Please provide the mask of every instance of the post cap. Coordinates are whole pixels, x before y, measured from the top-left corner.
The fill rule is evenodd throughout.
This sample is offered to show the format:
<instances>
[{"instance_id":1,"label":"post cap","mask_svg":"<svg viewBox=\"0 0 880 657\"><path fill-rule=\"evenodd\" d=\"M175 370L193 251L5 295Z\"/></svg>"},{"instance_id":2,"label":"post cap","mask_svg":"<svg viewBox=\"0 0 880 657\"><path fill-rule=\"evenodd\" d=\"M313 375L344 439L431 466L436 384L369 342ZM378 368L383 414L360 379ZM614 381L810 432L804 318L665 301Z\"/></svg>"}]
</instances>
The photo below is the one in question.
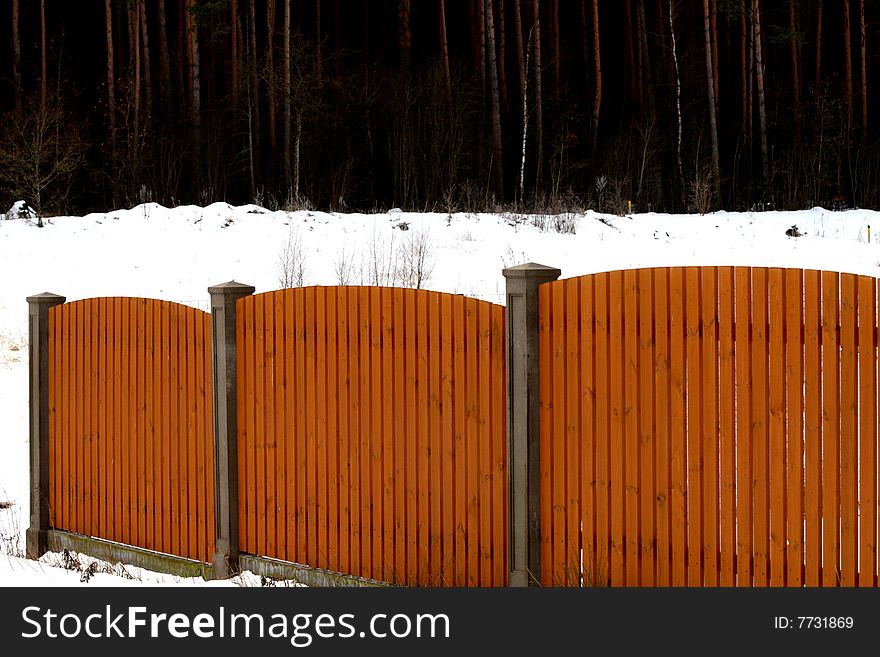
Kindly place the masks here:
<instances>
[{"instance_id":1,"label":"post cap","mask_svg":"<svg viewBox=\"0 0 880 657\"><path fill-rule=\"evenodd\" d=\"M55 294L53 293L45 292L40 294L29 296L26 299L29 304L40 304L52 306L65 303L66 297Z\"/></svg>"},{"instance_id":2,"label":"post cap","mask_svg":"<svg viewBox=\"0 0 880 657\"><path fill-rule=\"evenodd\" d=\"M232 280L228 282L209 287L208 290L209 294L214 295L223 295L233 297L240 297L250 295L255 292L255 287Z\"/></svg>"},{"instance_id":3,"label":"post cap","mask_svg":"<svg viewBox=\"0 0 880 657\"><path fill-rule=\"evenodd\" d=\"M556 280L561 274L561 270L557 268L551 267L536 263L531 262L507 268L501 271L506 278L534 278L552 280Z\"/></svg>"}]
</instances>

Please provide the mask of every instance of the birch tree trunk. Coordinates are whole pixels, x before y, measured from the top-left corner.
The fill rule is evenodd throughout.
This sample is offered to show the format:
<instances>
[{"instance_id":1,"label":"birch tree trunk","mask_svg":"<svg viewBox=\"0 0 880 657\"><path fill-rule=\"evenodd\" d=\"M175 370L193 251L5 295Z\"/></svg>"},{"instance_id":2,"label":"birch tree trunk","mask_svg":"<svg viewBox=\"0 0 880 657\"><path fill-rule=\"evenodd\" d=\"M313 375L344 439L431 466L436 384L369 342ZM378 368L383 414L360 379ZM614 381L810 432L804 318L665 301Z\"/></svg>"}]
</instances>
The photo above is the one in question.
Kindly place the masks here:
<instances>
[{"instance_id":1,"label":"birch tree trunk","mask_svg":"<svg viewBox=\"0 0 880 657\"><path fill-rule=\"evenodd\" d=\"M597 146L600 117L600 113L602 98L602 82L601 49L599 22L598 0L592 0L593 43L594 51L595 91L591 131L591 149L594 153Z\"/></svg>"},{"instance_id":2,"label":"birch tree trunk","mask_svg":"<svg viewBox=\"0 0 880 657\"><path fill-rule=\"evenodd\" d=\"M861 112L862 116L861 127L864 135L867 133L868 125L868 94L867 71L866 33L865 10L865 0L860 0L859 9L860 13L859 17L860 37L860 62L861 84Z\"/></svg>"},{"instance_id":3,"label":"birch tree trunk","mask_svg":"<svg viewBox=\"0 0 880 657\"><path fill-rule=\"evenodd\" d=\"M449 55L446 17L445 0L440 0L439 5L439 35L442 63L445 86L447 95L447 100L451 103L452 95L452 88Z\"/></svg>"},{"instance_id":4,"label":"birch tree trunk","mask_svg":"<svg viewBox=\"0 0 880 657\"><path fill-rule=\"evenodd\" d=\"M680 186L683 180L683 172L681 148L682 142L682 123L681 100L681 82L677 52L677 48L674 23L674 18L673 5L676 0L669 0L668 9L668 17L671 51L674 67L676 87L676 110L677 124L676 155L677 169Z\"/></svg>"},{"instance_id":5,"label":"birch tree trunk","mask_svg":"<svg viewBox=\"0 0 880 657\"><path fill-rule=\"evenodd\" d=\"M707 76L707 92L709 107L710 133L712 152L712 188L716 199L720 197L720 164L715 96L715 79L713 57L713 49L711 39L712 35L710 17L709 0L703 0L705 56L705 61Z\"/></svg>"},{"instance_id":6,"label":"birch tree trunk","mask_svg":"<svg viewBox=\"0 0 880 657\"><path fill-rule=\"evenodd\" d=\"M536 188L540 189L543 167L543 104L542 81L541 42L540 11L540 0L533 0L533 19L532 38L534 42L535 68L535 122L536 144Z\"/></svg>"}]
</instances>

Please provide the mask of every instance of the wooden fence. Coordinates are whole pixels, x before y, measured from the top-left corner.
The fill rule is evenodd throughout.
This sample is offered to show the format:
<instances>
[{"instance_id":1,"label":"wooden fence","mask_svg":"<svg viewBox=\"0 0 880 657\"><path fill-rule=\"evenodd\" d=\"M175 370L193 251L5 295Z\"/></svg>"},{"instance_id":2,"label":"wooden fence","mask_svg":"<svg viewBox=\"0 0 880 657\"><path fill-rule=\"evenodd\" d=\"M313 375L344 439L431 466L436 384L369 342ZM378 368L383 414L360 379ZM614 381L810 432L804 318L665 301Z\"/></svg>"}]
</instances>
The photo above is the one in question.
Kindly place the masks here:
<instances>
[{"instance_id":1,"label":"wooden fence","mask_svg":"<svg viewBox=\"0 0 880 657\"><path fill-rule=\"evenodd\" d=\"M171 302L130 298L95 298L61 305L48 310L49 525L54 528L208 562L214 549L213 496L214 492L211 335L210 314Z\"/></svg>"},{"instance_id":2,"label":"wooden fence","mask_svg":"<svg viewBox=\"0 0 880 657\"><path fill-rule=\"evenodd\" d=\"M237 300L240 551L395 583L421 585L504 585L507 575L504 307L460 296L419 290L366 287L312 287L270 292Z\"/></svg>"},{"instance_id":3,"label":"wooden fence","mask_svg":"<svg viewBox=\"0 0 880 657\"><path fill-rule=\"evenodd\" d=\"M767 268L703 267L616 271L549 283L540 287L542 572L545 584L587 584L645 586L876 586L878 582L878 392L877 279L847 274Z\"/></svg>"}]
</instances>

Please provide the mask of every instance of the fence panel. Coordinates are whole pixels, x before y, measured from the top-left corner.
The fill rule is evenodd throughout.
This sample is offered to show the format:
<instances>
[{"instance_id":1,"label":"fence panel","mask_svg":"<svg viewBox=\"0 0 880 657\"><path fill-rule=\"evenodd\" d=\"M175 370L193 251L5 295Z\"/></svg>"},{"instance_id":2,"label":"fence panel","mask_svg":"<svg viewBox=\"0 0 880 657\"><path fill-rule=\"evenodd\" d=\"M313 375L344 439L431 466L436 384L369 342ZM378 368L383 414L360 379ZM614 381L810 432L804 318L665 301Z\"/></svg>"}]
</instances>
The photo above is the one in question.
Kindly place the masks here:
<instances>
[{"instance_id":1,"label":"fence panel","mask_svg":"<svg viewBox=\"0 0 880 657\"><path fill-rule=\"evenodd\" d=\"M214 549L212 380L210 314L171 302L132 298L95 298L64 304L49 311L49 359L50 527L208 562Z\"/></svg>"},{"instance_id":2,"label":"fence panel","mask_svg":"<svg viewBox=\"0 0 880 657\"><path fill-rule=\"evenodd\" d=\"M239 299L237 312L239 475L240 550L357 576L411 585L504 585L507 577L506 404L503 307L459 296L419 290L358 287L310 287L271 292Z\"/></svg>"},{"instance_id":3,"label":"fence panel","mask_svg":"<svg viewBox=\"0 0 880 657\"><path fill-rule=\"evenodd\" d=\"M540 289L542 566L545 585L835 586L878 586L878 367L878 280L833 272L734 267L686 267L608 272L545 284Z\"/></svg>"}]
</instances>

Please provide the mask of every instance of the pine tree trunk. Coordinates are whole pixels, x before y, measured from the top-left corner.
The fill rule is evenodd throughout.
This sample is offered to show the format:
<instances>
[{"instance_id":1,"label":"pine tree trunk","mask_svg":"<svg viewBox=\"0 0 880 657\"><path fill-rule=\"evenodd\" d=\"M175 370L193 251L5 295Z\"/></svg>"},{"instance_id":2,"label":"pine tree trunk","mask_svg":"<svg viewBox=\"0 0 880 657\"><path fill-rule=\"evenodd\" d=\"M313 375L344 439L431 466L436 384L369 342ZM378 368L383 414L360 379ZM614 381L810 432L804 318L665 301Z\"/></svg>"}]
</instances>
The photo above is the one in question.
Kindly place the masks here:
<instances>
[{"instance_id":1,"label":"pine tree trunk","mask_svg":"<svg viewBox=\"0 0 880 657\"><path fill-rule=\"evenodd\" d=\"M817 0L817 21L816 42L815 65L815 78L817 90L821 80L821 63L822 47L823 25L823 0Z\"/></svg>"},{"instance_id":2,"label":"pine tree trunk","mask_svg":"<svg viewBox=\"0 0 880 657\"><path fill-rule=\"evenodd\" d=\"M599 23L599 19L598 0L592 0L593 45L594 51L595 94L591 130L591 150L595 153L598 141L600 113L602 98L602 79L601 56L601 47Z\"/></svg>"},{"instance_id":3,"label":"pine tree trunk","mask_svg":"<svg viewBox=\"0 0 880 657\"><path fill-rule=\"evenodd\" d=\"M521 0L514 0L514 33L518 66L519 86L522 108L522 125L521 158L519 177L519 196L518 201L521 205L524 201L524 182L527 148L528 122L528 86L527 79L528 57L523 41L521 5Z\"/></svg>"},{"instance_id":4,"label":"pine tree trunk","mask_svg":"<svg viewBox=\"0 0 880 657\"><path fill-rule=\"evenodd\" d=\"M498 11L496 16L498 27L498 64L499 86L499 96L502 109L507 106L506 54L506 37L505 14L505 5L504 0L498 0Z\"/></svg>"},{"instance_id":5,"label":"pine tree trunk","mask_svg":"<svg viewBox=\"0 0 880 657\"><path fill-rule=\"evenodd\" d=\"M410 20L411 6L411 0L398 0L398 22L400 62L403 68L408 69L410 64L411 48L412 45L411 40Z\"/></svg>"},{"instance_id":6,"label":"pine tree trunk","mask_svg":"<svg viewBox=\"0 0 880 657\"><path fill-rule=\"evenodd\" d=\"M681 100L681 83L678 60L674 23L673 8L674 0L669 0L668 11L669 32L670 36L671 51L675 74L676 90L676 106L677 128L676 148L677 168L679 183L681 186L683 179L683 172L681 148L682 146L682 134L683 130L682 123Z\"/></svg>"},{"instance_id":7,"label":"pine tree trunk","mask_svg":"<svg viewBox=\"0 0 880 657\"><path fill-rule=\"evenodd\" d=\"M152 82L151 59L149 37L148 25L146 13L146 4L144 0L140 0L139 14L140 18L141 36L143 56L143 77L147 114L149 117L152 101Z\"/></svg>"},{"instance_id":8,"label":"pine tree trunk","mask_svg":"<svg viewBox=\"0 0 880 657\"><path fill-rule=\"evenodd\" d=\"M543 104L542 81L541 40L540 15L540 0L533 0L533 33L535 61L535 122L536 144L536 191L540 190L543 170Z\"/></svg>"},{"instance_id":9,"label":"pine tree trunk","mask_svg":"<svg viewBox=\"0 0 880 657\"><path fill-rule=\"evenodd\" d=\"M762 48L762 36L760 0L753 0L752 4L755 33L754 41L755 53L756 83L758 98L759 123L761 147L763 180L766 189L769 182L769 153L766 122L764 71Z\"/></svg>"},{"instance_id":10,"label":"pine tree trunk","mask_svg":"<svg viewBox=\"0 0 880 657\"><path fill-rule=\"evenodd\" d=\"M560 99L561 77L561 67L559 9L559 0L551 0L551 26L552 38L551 40L553 52L554 88L555 98Z\"/></svg>"},{"instance_id":11,"label":"pine tree trunk","mask_svg":"<svg viewBox=\"0 0 880 657\"><path fill-rule=\"evenodd\" d=\"M801 120L801 102L800 63L799 48L797 40L798 27L795 4L795 0L789 0L789 12L791 35L789 42L792 71L792 88L794 99L794 115L797 132L800 132Z\"/></svg>"},{"instance_id":12,"label":"pine tree trunk","mask_svg":"<svg viewBox=\"0 0 880 657\"><path fill-rule=\"evenodd\" d=\"M491 116L493 139L493 165L496 201L502 201L504 195L503 172L503 151L501 127L499 89L495 36L494 13L492 0L484 0L484 7L486 19L486 42L487 40L489 78L491 94Z\"/></svg>"},{"instance_id":13,"label":"pine tree trunk","mask_svg":"<svg viewBox=\"0 0 880 657\"><path fill-rule=\"evenodd\" d=\"M255 161L259 162L261 125L259 107L259 78L257 68L257 55L259 51L257 39L256 18L256 8L254 0L249 0L248 26L249 24L247 66L250 88L250 101L253 118L251 127L254 145L254 155Z\"/></svg>"},{"instance_id":14,"label":"pine tree trunk","mask_svg":"<svg viewBox=\"0 0 880 657\"><path fill-rule=\"evenodd\" d=\"M116 103L113 30L112 0L105 0L105 24L107 55L106 65L107 73L107 89L109 124L111 151L111 165L114 182L118 159L116 125ZM116 190L114 184L113 197L114 206L116 203Z\"/></svg>"},{"instance_id":15,"label":"pine tree trunk","mask_svg":"<svg viewBox=\"0 0 880 657\"><path fill-rule=\"evenodd\" d=\"M710 0L710 17L711 37L712 51L713 73L713 84L716 113L718 117L720 105L719 82L719 67L717 21L717 8L716 6L717 0Z\"/></svg>"},{"instance_id":16,"label":"pine tree trunk","mask_svg":"<svg viewBox=\"0 0 880 657\"><path fill-rule=\"evenodd\" d=\"M707 91L709 107L710 132L712 152L712 188L716 199L720 197L720 163L715 96L715 85L714 64L712 56L713 50L711 39L712 35L710 17L709 0L703 0L705 59L707 78Z\"/></svg>"},{"instance_id":17,"label":"pine tree trunk","mask_svg":"<svg viewBox=\"0 0 880 657\"><path fill-rule=\"evenodd\" d=\"M161 93L169 110L172 102L171 91L170 87L171 83L170 60L167 31L165 0L158 0L159 36L159 51L161 82Z\"/></svg>"},{"instance_id":18,"label":"pine tree trunk","mask_svg":"<svg viewBox=\"0 0 880 657\"><path fill-rule=\"evenodd\" d=\"M847 131L850 132L852 125L853 103L853 86L852 63L851 50L852 52L851 27L850 0L843 0L844 39L843 37L844 53L845 85L846 99L847 125Z\"/></svg>"},{"instance_id":19,"label":"pine tree trunk","mask_svg":"<svg viewBox=\"0 0 880 657\"><path fill-rule=\"evenodd\" d=\"M451 102L452 96L452 88L449 55L446 17L445 0L440 0L439 5L439 34L444 80L448 101Z\"/></svg>"},{"instance_id":20,"label":"pine tree trunk","mask_svg":"<svg viewBox=\"0 0 880 657\"><path fill-rule=\"evenodd\" d=\"M139 7L130 3L128 12L129 24L129 29L130 49L133 59L132 64L134 77L133 96L134 109L133 124L133 134L129 136L130 140L137 140L140 133L142 83L141 72L140 20L140 16Z\"/></svg>"},{"instance_id":21,"label":"pine tree trunk","mask_svg":"<svg viewBox=\"0 0 880 657\"><path fill-rule=\"evenodd\" d=\"M266 17L267 25L266 48L268 73L270 81L268 92L268 123L270 150L275 151L277 144L276 111L276 101L277 95L276 91L274 61L274 47L275 31L276 9L276 0L268 0Z\"/></svg>"},{"instance_id":22,"label":"pine tree trunk","mask_svg":"<svg viewBox=\"0 0 880 657\"><path fill-rule=\"evenodd\" d=\"M284 14L283 19L284 23L283 34L283 77L282 82L283 104L283 156L284 178L288 188L292 184L291 175L292 177L290 150L291 146L291 0L284 0Z\"/></svg>"},{"instance_id":23,"label":"pine tree trunk","mask_svg":"<svg viewBox=\"0 0 880 657\"><path fill-rule=\"evenodd\" d=\"M740 15L741 31L741 74L742 96L742 133L746 144L750 143L751 131L751 106L752 102L751 93L751 71L750 67L751 57L750 45L751 41L750 37L751 31L747 19L747 13L744 7Z\"/></svg>"},{"instance_id":24,"label":"pine tree trunk","mask_svg":"<svg viewBox=\"0 0 880 657\"><path fill-rule=\"evenodd\" d=\"M12 7L12 28L13 50L13 78L15 98L15 109L16 117L20 117L22 113L22 88L21 65L20 24L20 13L19 0L13 0Z\"/></svg>"},{"instance_id":25,"label":"pine tree trunk","mask_svg":"<svg viewBox=\"0 0 880 657\"><path fill-rule=\"evenodd\" d=\"M624 18L624 37L627 56L627 70L629 75L630 97L639 107L641 106L639 76L641 71L638 66L637 56L635 52L635 41L632 36L632 21L631 0L624 0L623 6Z\"/></svg>"},{"instance_id":26,"label":"pine tree trunk","mask_svg":"<svg viewBox=\"0 0 880 657\"><path fill-rule=\"evenodd\" d=\"M322 37L322 25L321 0L316 0L316 78L320 81L322 76L323 68Z\"/></svg>"},{"instance_id":27,"label":"pine tree trunk","mask_svg":"<svg viewBox=\"0 0 880 657\"><path fill-rule=\"evenodd\" d=\"M859 18L860 34L860 62L861 84L861 107L862 119L861 126L863 134L867 134L868 124L868 94L867 71L866 34L865 9L865 0L860 0L860 4L859 8L860 12Z\"/></svg>"},{"instance_id":28,"label":"pine tree trunk","mask_svg":"<svg viewBox=\"0 0 880 657\"><path fill-rule=\"evenodd\" d=\"M644 3L644 0L637 0L638 29L641 55L640 56L644 72L645 91L648 99L648 108L653 115L655 108L653 79L650 54L647 37L647 27Z\"/></svg>"},{"instance_id":29,"label":"pine tree trunk","mask_svg":"<svg viewBox=\"0 0 880 657\"><path fill-rule=\"evenodd\" d=\"M231 30L230 38L231 44L231 52L232 64L231 69L232 103L234 107L238 107L239 85L239 72L241 68L239 25L238 17L239 13L237 0L230 0Z\"/></svg>"},{"instance_id":30,"label":"pine tree trunk","mask_svg":"<svg viewBox=\"0 0 880 657\"><path fill-rule=\"evenodd\" d=\"M45 113L47 100L47 38L46 29L45 6L45 0L40 0L41 43L41 79L40 83L41 97L41 112Z\"/></svg>"}]
</instances>

